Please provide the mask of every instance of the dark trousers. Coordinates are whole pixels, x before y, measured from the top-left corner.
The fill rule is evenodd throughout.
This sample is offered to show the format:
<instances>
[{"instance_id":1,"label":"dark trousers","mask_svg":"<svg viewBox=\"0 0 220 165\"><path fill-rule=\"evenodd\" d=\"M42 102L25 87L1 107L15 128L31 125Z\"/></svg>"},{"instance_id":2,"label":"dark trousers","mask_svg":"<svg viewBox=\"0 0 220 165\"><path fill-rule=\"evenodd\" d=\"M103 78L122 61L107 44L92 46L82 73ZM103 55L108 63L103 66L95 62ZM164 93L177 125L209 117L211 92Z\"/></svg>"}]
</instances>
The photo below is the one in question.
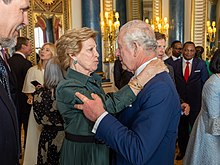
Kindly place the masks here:
<instances>
[{"instance_id":1,"label":"dark trousers","mask_svg":"<svg viewBox=\"0 0 220 165\"><path fill-rule=\"evenodd\" d=\"M180 119L180 122L178 128L178 144L180 152L184 155L185 155L186 150L189 139L190 132L197 117L199 113L199 111L190 111L190 115L188 116L182 115Z\"/></svg>"}]
</instances>

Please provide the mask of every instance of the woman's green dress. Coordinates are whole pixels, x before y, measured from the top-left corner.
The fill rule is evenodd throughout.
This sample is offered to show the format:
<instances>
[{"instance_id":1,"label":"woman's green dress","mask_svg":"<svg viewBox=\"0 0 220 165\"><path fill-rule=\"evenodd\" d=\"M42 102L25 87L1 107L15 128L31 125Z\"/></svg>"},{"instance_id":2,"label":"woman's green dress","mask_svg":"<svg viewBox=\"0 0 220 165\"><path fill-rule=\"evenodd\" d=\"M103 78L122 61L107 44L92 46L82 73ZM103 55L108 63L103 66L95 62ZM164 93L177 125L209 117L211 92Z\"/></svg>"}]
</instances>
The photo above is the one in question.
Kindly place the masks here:
<instances>
[{"instance_id":1,"label":"woman's green dress","mask_svg":"<svg viewBox=\"0 0 220 165\"><path fill-rule=\"evenodd\" d=\"M95 135L91 132L93 127L94 123L85 118L83 112L74 108L74 104L79 103L83 103L74 95L77 91L85 95L89 98L91 98L91 93L95 93L99 95L102 99L104 104L104 108L110 113L116 113L122 110L126 107L130 105L137 98L131 90L129 86L126 86L119 91L111 94L105 94L101 86L101 77L94 73L90 77L75 71L71 69L68 69L66 78L60 82L57 88L57 105L61 115L64 121L64 128L66 133L74 135L94 136ZM83 142L67 140L65 137L61 152L61 159L60 161L61 165L109 165L109 148L105 144L101 144L94 142Z\"/></svg>"}]
</instances>

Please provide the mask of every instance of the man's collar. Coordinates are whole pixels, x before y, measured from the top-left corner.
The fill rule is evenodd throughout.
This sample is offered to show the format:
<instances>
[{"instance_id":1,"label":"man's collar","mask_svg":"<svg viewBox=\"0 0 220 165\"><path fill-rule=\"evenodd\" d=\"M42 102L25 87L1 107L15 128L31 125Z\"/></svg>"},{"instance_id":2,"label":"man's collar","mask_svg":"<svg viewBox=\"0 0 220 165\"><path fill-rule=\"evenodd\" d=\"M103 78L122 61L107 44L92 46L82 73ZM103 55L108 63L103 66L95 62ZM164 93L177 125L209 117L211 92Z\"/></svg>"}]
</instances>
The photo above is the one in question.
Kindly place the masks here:
<instances>
[{"instance_id":1,"label":"man's collar","mask_svg":"<svg viewBox=\"0 0 220 165\"><path fill-rule=\"evenodd\" d=\"M189 62L191 64L192 64L193 58L189 60L186 60L183 56L183 61L184 63Z\"/></svg>"},{"instance_id":2,"label":"man's collar","mask_svg":"<svg viewBox=\"0 0 220 165\"><path fill-rule=\"evenodd\" d=\"M151 59L141 65L135 72L134 76L137 76L139 73L140 75L140 73L146 66L147 65L153 60L157 59L157 57L155 57Z\"/></svg>"},{"instance_id":3,"label":"man's collar","mask_svg":"<svg viewBox=\"0 0 220 165\"><path fill-rule=\"evenodd\" d=\"M181 54L179 57L176 57L172 55L171 58L172 56L173 61L175 61L181 58Z\"/></svg>"},{"instance_id":4,"label":"man's collar","mask_svg":"<svg viewBox=\"0 0 220 165\"><path fill-rule=\"evenodd\" d=\"M26 60L26 57L22 52L18 51L17 51L14 53L22 55Z\"/></svg>"}]
</instances>

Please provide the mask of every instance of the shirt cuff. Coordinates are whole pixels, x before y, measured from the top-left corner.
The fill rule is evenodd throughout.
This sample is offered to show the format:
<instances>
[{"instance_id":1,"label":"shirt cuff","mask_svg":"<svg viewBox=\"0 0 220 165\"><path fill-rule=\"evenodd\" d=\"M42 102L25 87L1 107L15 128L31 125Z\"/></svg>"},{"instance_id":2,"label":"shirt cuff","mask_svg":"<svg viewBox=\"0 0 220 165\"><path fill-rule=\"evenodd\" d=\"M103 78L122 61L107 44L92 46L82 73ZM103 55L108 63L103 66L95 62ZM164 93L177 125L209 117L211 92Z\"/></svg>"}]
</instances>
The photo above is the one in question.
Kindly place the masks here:
<instances>
[{"instance_id":1,"label":"shirt cuff","mask_svg":"<svg viewBox=\"0 0 220 165\"><path fill-rule=\"evenodd\" d=\"M99 125L101 121L108 113L106 110L96 121L93 127L92 132L95 134Z\"/></svg>"}]
</instances>

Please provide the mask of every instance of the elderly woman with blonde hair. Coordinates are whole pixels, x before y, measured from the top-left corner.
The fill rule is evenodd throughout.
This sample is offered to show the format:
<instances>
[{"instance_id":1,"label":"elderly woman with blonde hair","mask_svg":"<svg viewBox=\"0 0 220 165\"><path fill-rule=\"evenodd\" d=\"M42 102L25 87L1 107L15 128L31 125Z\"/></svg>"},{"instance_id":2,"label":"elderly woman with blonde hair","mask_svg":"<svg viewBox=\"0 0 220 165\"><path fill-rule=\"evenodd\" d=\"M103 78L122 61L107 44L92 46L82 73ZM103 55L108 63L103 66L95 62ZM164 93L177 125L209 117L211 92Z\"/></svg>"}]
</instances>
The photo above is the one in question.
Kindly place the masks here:
<instances>
[{"instance_id":1,"label":"elderly woman with blonde hair","mask_svg":"<svg viewBox=\"0 0 220 165\"><path fill-rule=\"evenodd\" d=\"M130 105L136 99L136 95L140 92L143 86L153 77L158 73L159 73L167 69L161 60L154 61L146 67L142 73L130 80L129 85L127 85L117 92L109 94L105 94L101 85L101 77L95 73L99 62L97 49L95 40L96 32L89 28L84 27L84 28L75 29L67 31L64 35L60 37L56 44L58 57L59 58L62 69L67 71L66 77L58 84L56 96L57 96L57 103L58 109L64 121L65 139L61 151L61 165L83 164L96 165L109 165L109 149L103 142L98 139L96 140L92 131L94 123L85 118L82 111L74 108L74 104L83 103L75 96L75 92L79 92L91 99L91 94L94 93L100 96L108 112L114 114L119 112Z\"/></svg>"},{"instance_id":2,"label":"elderly woman with blonde hair","mask_svg":"<svg viewBox=\"0 0 220 165\"><path fill-rule=\"evenodd\" d=\"M31 104L32 106L33 100L33 93L35 92L36 88L36 86L31 82L36 81L43 86L44 82L44 70L47 63L53 56L56 56L56 48L54 44L50 43L45 43L42 47L40 51L40 60L38 64L30 68L27 73L25 78L22 92L26 94L28 97L27 103ZM30 113L28 125L27 137L25 147L24 161L24 165L37 164L37 158L38 148L37 148L41 131L41 126L37 124L34 118L33 109L34 108L32 108Z\"/></svg>"}]
</instances>

